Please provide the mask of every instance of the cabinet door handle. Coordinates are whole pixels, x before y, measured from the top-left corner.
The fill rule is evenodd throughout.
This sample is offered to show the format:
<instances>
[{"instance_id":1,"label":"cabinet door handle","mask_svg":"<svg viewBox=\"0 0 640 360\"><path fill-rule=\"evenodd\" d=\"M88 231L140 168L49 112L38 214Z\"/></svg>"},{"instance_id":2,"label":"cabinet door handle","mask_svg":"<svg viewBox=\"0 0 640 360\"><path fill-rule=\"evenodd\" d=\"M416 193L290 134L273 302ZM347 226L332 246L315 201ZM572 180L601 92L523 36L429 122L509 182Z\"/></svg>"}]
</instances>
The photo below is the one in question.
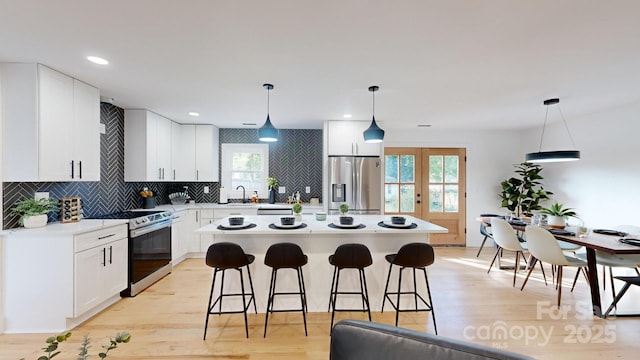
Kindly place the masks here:
<instances>
[{"instance_id":1,"label":"cabinet door handle","mask_svg":"<svg viewBox=\"0 0 640 360\"><path fill-rule=\"evenodd\" d=\"M71 179L75 178L74 177L74 169L75 163L74 165L74 160L72 160L71 163Z\"/></svg>"},{"instance_id":2,"label":"cabinet door handle","mask_svg":"<svg viewBox=\"0 0 640 360\"><path fill-rule=\"evenodd\" d=\"M162 168L162 178L164 181L165 177L165 168Z\"/></svg>"},{"instance_id":3,"label":"cabinet door handle","mask_svg":"<svg viewBox=\"0 0 640 360\"><path fill-rule=\"evenodd\" d=\"M79 179L82 179L82 161L77 162L79 163Z\"/></svg>"},{"instance_id":4,"label":"cabinet door handle","mask_svg":"<svg viewBox=\"0 0 640 360\"><path fill-rule=\"evenodd\" d=\"M196 170L196 180L199 180L199 170Z\"/></svg>"},{"instance_id":5,"label":"cabinet door handle","mask_svg":"<svg viewBox=\"0 0 640 360\"><path fill-rule=\"evenodd\" d=\"M159 170L158 179L161 180L162 178L162 168L157 169Z\"/></svg>"},{"instance_id":6,"label":"cabinet door handle","mask_svg":"<svg viewBox=\"0 0 640 360\"><path fill-rule=\"evenodd\" d=\"M111 246L109 246L110 253L109 258L109 264L113 264L112 263L113 247Z\"/></svg>"},{"instance_id":7,"label":"cabinet door handle","mask_svg":"<svg viewBox=\"0 0 640 360\"><path fill-rule=\"evenodd\" d=\"M198 217L198 211L195 212L196 218L196 222L199 222Z\"/></svg>"},{"instance_id":8,"label":"cabinet door handle","mask_svg":"<svg viewBox=\"0 0 640 360\"><path fill-rule=\"evenodd\" d=\"M100 240L114 236L115 236L115 233L114 233L104 236L97 238Z\"/></svg>"},{"instance_id":9,"label":"cabinet door handle","mask_svg":"<svg viewBox=\"0 0 640 360\"><path fill-rule=\"evenodd\" d=\"M173 180L177 179L176 178L176 171L174 168L173 173Z\"/></svg>"},{"instance_id":10,"label":"cabinet door handle","mask_svg":"<svg viewBox=\"0 0 640 360\"><path fill-rule=\"evenodd\" d=\"M102 249L103 255L103 262L102 264L104 268L106 265L106 248L104 248Z\"/></svg>"}]
</instances>

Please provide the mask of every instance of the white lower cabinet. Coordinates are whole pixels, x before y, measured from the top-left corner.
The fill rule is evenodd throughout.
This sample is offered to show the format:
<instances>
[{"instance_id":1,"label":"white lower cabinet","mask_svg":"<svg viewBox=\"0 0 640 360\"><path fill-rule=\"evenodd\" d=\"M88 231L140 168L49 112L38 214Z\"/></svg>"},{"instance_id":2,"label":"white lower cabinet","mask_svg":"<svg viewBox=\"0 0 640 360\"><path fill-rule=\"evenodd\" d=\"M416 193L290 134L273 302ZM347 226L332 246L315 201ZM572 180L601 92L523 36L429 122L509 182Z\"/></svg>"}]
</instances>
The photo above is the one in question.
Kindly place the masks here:
<instances>
[{"instance_id":1,"label":"white lower cabinet","mask_svg":"<svg viewBox=\"0 0 640 360\"><path fill-rule=\"evenodd\" d=\"M189 235L186 231L186 219L185 219L188 215L188 210L173 212L173 217L171 234L172 248L172 262L174 266L183 260L188 251L188 241Z\"/></svg>"},{"instance_id":2,"label":"white lower cabinet","mask_svg":"<svg viewBox=\"0 0 640 360\"><path fill-rule=\"evenodd\" d=\"M2 260L5 285L3 291L5 311L5 333L45 333L58 332L71 329L120 299L120 291L126 289L128 278L128 225L119 221L113 221L113 225L108 224L109 220L95 220L85 219L77 223L63 224L50 224L43 228L8 231L3 235L4 251Z\"/></svg>"},{"instance_id":3,"label":"white lower cabinet","mask_svg":"<svg viewBox=\"0 0 640 360\"><path fill-rule=\"evenodd\" d=\"M74 315L79 316L107 299L123 290L127 287L127 269L128 239L124 238L109 243L76 253L75 256L75 288Z\"/></svg>"},{"instance_id":4,"label":"white lower cabinet","mask_svg":"<svg viewBox=\"0 0 640 360\"><path fill-rule=\"evenodd\" d=\"M196 253L200 252L200 234L194 231L200 228L201 210L199 209L190 209L185 220L185 234L186 234L185 238L187 250L190 253Z\"/></svg>"}]
</instances>

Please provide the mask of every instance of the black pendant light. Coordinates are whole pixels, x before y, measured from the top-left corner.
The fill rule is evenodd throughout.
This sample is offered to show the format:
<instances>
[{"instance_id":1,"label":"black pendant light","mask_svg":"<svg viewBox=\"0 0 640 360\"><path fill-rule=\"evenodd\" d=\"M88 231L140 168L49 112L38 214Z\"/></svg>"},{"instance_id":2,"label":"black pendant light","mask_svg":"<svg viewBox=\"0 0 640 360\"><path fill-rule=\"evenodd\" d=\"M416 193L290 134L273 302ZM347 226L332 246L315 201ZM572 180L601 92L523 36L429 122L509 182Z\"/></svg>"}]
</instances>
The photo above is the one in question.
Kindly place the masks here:
<instances>
[{"instance_id":1,"label":"black pendant light","mask_svg":"<svg viewBox=\"0 0 640 360\"><path fill-rule=\"evenodd\" d=\"M561 101L557 98L544 100L543 104L547 107L540 143L539 151L537 152L526 154L526 161L532 163L555 162L560 162L575 161L580 159L580 151L576 150L541 151L544 134L550 105L556 105ZM558 105L558 109L562 118L566 130L569 136L573 148L576 148L567 125L559 105Z\"/></svg>"},{"instance_id":2,"label":"black pendant light","mask_svg":"<svg viewBox=\"0 0 640 360\"><path fill-rule=\"evenodd\" d=\"M270 120L269 109L269 92L275 87L271 84L263 84L263 86L268 92L267 113L267 117L266 121L263 126L258 129L259 140L266 142L276 142L278 139L278 131L272 124Z\"/></svg>"},{"instance_id":3,"label":"black pendant light","mask_svg":"<svg viewBox=\"0 0 640 360\"><path fill-rule=\"evenodd\" d=\"M373 108L372 115L373 113L372 121L369 127L363 133L364 138L365 142L370 143L378 143L383 141L385 132L378 126L375 120L375 92L379 90L379 86L371 86L367 89L372 92L373 100Z\"/></svg>"}]
</instances>

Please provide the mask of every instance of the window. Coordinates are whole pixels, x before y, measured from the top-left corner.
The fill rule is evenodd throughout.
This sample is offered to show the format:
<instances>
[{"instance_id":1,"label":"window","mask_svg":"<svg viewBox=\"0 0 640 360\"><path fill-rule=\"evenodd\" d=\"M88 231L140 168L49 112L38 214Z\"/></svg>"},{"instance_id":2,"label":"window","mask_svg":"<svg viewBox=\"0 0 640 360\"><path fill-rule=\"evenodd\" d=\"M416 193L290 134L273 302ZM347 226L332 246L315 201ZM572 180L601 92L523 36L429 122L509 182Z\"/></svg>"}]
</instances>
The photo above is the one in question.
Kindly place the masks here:
<instances>
[{"instance_id":1,"label":"window","mask_svg":"<svg viewBox=\"0 0 640 360\"><path fill-rule=\"evenodd\" d=\"M415 155L385 155L385 213L415 213L416 178L415 175L416 159Z\"/></svg>"},{"instance_id":2,"label":"window","mask_svg":"<svg viewBox=\"0 0 640 360\"><path fill-rule=\"evenodd\" d=\"M454 155L430 155L429 160L429 212L458 212L459 196L459 157Z\"/></svg>"},{"instance_id":3,"label":"window","mask_svg":"<svg viewBox=\"0 0 640 360\"><path fill-rule=\"evenodd\" d=\"M242 198L242 189L236 190L237 186L244 186L247 198L256 190L259 197L266 197L267 193L268 162L269 144L222 144L222 185L226 190L229 198Z\"/></svg>"}]
</instances>

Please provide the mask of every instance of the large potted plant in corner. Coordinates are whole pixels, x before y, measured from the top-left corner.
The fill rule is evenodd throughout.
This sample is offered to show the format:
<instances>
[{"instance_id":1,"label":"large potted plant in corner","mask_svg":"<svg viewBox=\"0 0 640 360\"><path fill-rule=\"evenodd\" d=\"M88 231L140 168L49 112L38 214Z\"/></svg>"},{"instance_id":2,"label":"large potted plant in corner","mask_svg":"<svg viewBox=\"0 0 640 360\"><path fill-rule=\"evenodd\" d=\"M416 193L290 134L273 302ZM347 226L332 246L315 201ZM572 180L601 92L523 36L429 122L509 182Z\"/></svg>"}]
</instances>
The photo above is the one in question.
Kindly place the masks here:
<instances>
[{"instance_id":1,"label":"large potted plant in corner","mask_svg":"<svg viewBox=\"0 0 640 360\"><path fill-rule=\"evenodd\" d=\"M514 165L516 168L515 172L519 177L512 177L501 182L501 207L506 207L510 212L515 212L518 217L523 216L532 216L534 211L542 210L541 202L548 200L552 192L544 190L540 182L543 178L540 174L543 168L539 165L525 162L523 163Z\"/></svg>"},{"instance_id":2,"label":"large potted plant in corner","mask_svg":"<svg viewBox=\"0 0 640 360\"><path fill-rule=\"evenodd\" d=\"M274 204L275 202L276 188L278 185L278 180L274 177L269 177L268 176L267 181L269 196L269 202L270 204Z\"/></svg>"},{"instance_id":3,"label":"large potted plant in corner","mask_svg":"<svg viewBox=\"0 0 640 360\"><path fill-rule=\"evenodd\" d=\"M58 204L57 200L46 198L37 199L29 198L16 202L11 211L11 215L15 215L19 216L19 223L26 228L34 228L46 226L48 218L47 214L52 211L56 210L58 208Z\"/></svg>"},{"instance_id":4,"label":"large potted plant in corner","mask_svg":"<svg viewBox=\"0 0 640 360\"><path fill-rule=\"evenodd\" d=\"M563 229L566 225L566 219L570 217L574 218L579 219L576 212L571 208L564 208L562 203L555 202L551 207L547 208L542 208L541 212L548 215L548 221L547 223L549 227L559 229Z\"/></svg>"}]
</instances>

